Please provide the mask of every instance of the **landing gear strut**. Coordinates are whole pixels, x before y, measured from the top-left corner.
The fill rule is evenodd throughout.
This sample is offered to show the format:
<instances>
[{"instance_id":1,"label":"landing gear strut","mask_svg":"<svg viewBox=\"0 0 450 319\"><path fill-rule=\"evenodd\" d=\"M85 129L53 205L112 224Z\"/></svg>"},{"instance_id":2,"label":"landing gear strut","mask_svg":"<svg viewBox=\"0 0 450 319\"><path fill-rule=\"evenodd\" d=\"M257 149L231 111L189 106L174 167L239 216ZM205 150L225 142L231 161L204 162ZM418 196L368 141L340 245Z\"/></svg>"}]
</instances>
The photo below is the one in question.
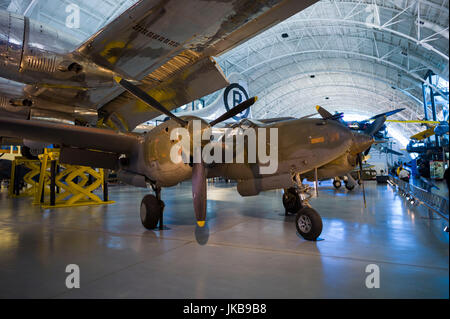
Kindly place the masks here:
<instances>
[{"instance_id":1,"label":"landing gear strut","mask_svg":"<svg viewBox=\"0 0 450 319\"><path fill-rule=\"evenodd\" d=\"M285 189L284 192L282 199L283 205L285 209L285 217L289 214L296 214L302 207L302 205L301 200L296 188L290 187L292 188Z\"/></svg>"},{"instance_id":2,"label":"landing gear strut","mask_svg":"<svg viewBox=\"0 0 450 319\"><path fill-rule=\"evenodd\" d=\"M160 198L161 188L152 186L153 190L155 191L155 195L146 195L142 200L140 208L140 213L141 221L144 227L151 230L156 228L159 221L159 230L164 230L163 217L163 211L165 206L164 202Z\"/></svg>"},{"instance_id":3,"label":"landing gear strut","mask_svg":"<svg viewBox=\"0 0 450 319\"><path fill-rule=\"evenodd\" d=\"M305 240L315 241L320 235L322 231L323 225L321 217L314 209L310 207L308 201L311 196L311 188L307 185L303 185L299 174L295 174L294 179L296 187L285 189L283 196L283 204L285 208L286 214L291 213L295 213L296 215L295 222L297 231Z\"/></svg>"}]
</instances>

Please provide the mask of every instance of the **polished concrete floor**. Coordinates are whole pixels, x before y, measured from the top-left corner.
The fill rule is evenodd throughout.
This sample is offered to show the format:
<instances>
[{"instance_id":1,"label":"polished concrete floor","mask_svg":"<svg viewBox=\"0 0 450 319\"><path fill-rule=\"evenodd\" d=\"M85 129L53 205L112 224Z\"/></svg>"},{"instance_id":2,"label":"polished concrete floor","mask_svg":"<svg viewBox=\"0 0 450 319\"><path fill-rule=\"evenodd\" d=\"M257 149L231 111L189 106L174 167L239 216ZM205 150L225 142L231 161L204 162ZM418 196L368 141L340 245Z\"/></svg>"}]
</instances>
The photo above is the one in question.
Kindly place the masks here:
<instances>
[{"instance_id":1,"label":"polished concrete floor","mask_svg":"<svg viewBox=\"0 0 450 319\"><path fill-rule=\"evenodd\" d=\"M255 197L241 198L232 184L218 183L209 185L208 228L202 231L196 230L192 207L190 182L162 191L166 205L165 220L169 229L161 231L147 231L141 225L138 212L141 198L146 194L146 190L123 186L110 187L111 198L117 202L111 205L41 210L30 205L29 198L9 199L4 191L0 193L0 297L5 298L235 298L449 298L449 247L448 234L442 231L445 222L440 219L426 219L426 214L412 207L396 194L390 186L367 182L367 208L363 207L361 191L348 192L344 189L336 190L328 183L321 185L319 197L312 200L313 207L323 215L324 227L320 242L308 242L296 235L293 216L284 217L280 191L270 191ZM67 264L76 264L80 267L81 285L80 289L66 289ZM380 288L366 288L366 266L376 264L380 271Z\"/></svg>"}]
</instances>

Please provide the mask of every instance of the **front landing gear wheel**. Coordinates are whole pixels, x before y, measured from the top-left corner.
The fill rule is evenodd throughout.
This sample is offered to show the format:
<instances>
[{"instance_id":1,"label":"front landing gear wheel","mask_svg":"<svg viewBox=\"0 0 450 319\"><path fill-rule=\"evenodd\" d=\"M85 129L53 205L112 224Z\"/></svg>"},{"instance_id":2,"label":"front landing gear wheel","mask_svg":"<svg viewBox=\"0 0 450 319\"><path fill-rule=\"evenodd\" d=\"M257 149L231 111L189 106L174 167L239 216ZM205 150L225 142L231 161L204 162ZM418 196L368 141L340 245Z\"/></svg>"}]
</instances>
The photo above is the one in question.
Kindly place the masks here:
<instances>
[{"instance_id":1,"label":"front landing gear wheel","mask_svg":"<svg viewBox=\"0 0 450 319\"><path fill-rule=\"evenodd\" d=\"M337 180L334 180L333 182L333 186L337 189L339 189L341 186L341 181Z\"/></svg>"},{"instance_id":2,"label":"front landing gear wheel","mask_svg":"<svg viewBox=\"0 0 450 319\"><path fill-rule=\"evenodd\" d=\"M142 200L140 208L140 213L141 221L143 225L146 229L154 229L158 226L158 222L161 218L163 212L164 204L163 202L159 200L153 195L146 195Z\"/></svg>"},{"instance_id":3,"label":"front landing gear wheel","mask_svg":"<svg viewBox=\"0 0 450 319\"><path fill-rule=\"evenodd\" d=\"M321 216L311 207L304 207L298 211L295 222L297 231L304 239L314 241L321 235L323 225Z\"/></svg>"},{"instance_id":4,"label":"front landing gear wheel","mask_svg":"<svg viewBox=\"0 0 450 319\"><path fill-rule=\"evenodd\" d=\"M301 201L300 197L295 188L290 188L286 190L285 191L282 198L283 205L287 214L288 213L294 214L299 211L302 207Z\"/></svg>"}]
</instances>

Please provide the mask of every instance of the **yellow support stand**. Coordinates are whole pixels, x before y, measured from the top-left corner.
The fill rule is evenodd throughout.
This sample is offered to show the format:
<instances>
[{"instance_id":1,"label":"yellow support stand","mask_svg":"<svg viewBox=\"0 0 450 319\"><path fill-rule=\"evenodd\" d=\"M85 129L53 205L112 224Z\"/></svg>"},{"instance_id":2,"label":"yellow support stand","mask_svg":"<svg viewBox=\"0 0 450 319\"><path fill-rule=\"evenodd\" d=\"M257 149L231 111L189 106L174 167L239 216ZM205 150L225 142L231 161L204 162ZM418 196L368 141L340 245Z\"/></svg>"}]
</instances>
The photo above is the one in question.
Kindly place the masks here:
<instances>
[{"instance_id":1,"label":"yellow support stand","mask_svg":"<svg viewBox=\"0 0 450 319\"><path fill-rule=\"evenodd\" d=\"M11 176L8 190L8 194L10 197L14 197L33 196L37 190L39 184L33 178L40 174L40 160L31 160L21 156L17 156L12 162L11 169ZM16 179L16 169L19 165L23 165L31 170L24 175L23 179L27 187L19 194L19 185L15 185L19 182Z\"/></svg>"},{"instance_id":2,"label":"yellow support stand","mask_svg":"<svg viewBox=\"0 0 450 319\"><path fill-rule=\"evenodd\" d=\"M59 150L47 149L44 154L40 155L41 167L38 190L35 195L33 204L41 204L42 208L70 207L76 206L95 205L110 204L115 202L108 200L107 186L104 181L104 173L103 169L94 169L89 167L59 163ZM102 186L104 198L103 200L92 192ZM46 194L50 194L50 199L46 200ZM57 173L57 166L62 170Z\"/></svg>"}]
</instances>

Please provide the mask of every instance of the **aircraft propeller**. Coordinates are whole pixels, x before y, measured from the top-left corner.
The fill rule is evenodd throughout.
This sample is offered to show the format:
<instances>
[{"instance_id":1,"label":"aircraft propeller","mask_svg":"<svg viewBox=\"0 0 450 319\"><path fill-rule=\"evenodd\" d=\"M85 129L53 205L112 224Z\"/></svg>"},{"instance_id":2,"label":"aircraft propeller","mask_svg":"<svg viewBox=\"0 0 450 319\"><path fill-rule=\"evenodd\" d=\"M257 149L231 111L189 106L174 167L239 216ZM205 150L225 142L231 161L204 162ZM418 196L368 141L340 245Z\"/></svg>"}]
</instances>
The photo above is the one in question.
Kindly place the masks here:
<instances>
[{"instance_id":1,"label":"aircraft propeller","mask_svg":"<svg viewBox=\"0 0 450 319\"><path fill-rule=\"evenodd\" d=\"M126 80L119 77L114 77L114 80L126 90L134 96L145 103L171 118L184 127L189 123L179 118L172 113L168 110L156 100L149 95L141 89L130 82Z\"/></svg>"},{"instance_id":2,"label":"aircraft propeller","mask_svg":"<svg viewBox=\"0 0 450 319\"><path fill-rule=\"evenodd\" d=\"M206 168L203 162L199 163L193 163L192 170L192 191L194 211L198 226L202 228L205 224L206 216L207 186L207 175ZM140 100L164 114L168 116L183 127L187 126L188 122L176 116L157 101L141 89L128 81L116 76L115 81L131 94ZM239 104L208 124L210 128L240 113L248 108L256 102L257 97L255 96Z\"/></svg>"}]
</instances>

